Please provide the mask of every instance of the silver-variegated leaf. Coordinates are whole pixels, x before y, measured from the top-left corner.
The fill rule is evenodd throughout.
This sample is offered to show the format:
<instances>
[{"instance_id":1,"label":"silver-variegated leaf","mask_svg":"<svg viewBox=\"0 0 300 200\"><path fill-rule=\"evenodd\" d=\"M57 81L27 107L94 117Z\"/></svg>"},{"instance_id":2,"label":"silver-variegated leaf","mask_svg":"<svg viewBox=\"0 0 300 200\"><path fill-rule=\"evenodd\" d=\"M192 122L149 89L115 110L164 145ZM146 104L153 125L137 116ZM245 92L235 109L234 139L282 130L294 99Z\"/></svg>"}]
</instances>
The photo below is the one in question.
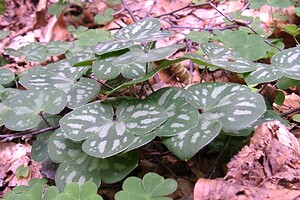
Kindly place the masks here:
<instances>
[{"instance_id":1,"label":"silver-variegated leaf","mask_svg":"<svg viewBox=\"0 0 300 200\"><path fill-rule=\"evenodd\" d=\"M63 90L67 95L67 107L71 108L75 108L85 104L97 95L100 90L99 84L95 81L87 78L80 78L84 72L87 70L87 67L76 68L72 66L74 63L79 62L77 58L73 59L63 60L53 65L48 65L43 68L41 67L35 68L31 70L20 78L20 83L25 87L29 89L46 90L51 88L55 88ZM81 80L77 81L79 79Z\"/></svg>"},{"instance_id":2,"label":"silver-variegated leaf","mask_svg":"<svg viewBox=\"0 0 300 200\"><path fill-rule=\"evenodd\" d=\"M47 55L50 56L55 56L63 54L68 50L71 48L72 44L71 42L64 42L57 40L59 41L54 41L46 44L47 50Z\"/></svg>"},{"instance_id":3,"label":"silver-variegated leaf","mask_svg":"<svg viewBox=\"0 0 300 200\"><path fill-rule=\"evenodd\" d=\"M58 114L60 112L65 108L66 104L66 95L63 91L56 89L50 89L45 91L39 90L27 90L23 92L17 94L7 101L3 102L13 110L7 114L5 125L8 129L17 131L21 131L30 129L36 126L39 122L43 120L43 119L40 115L41 112L46 113L52 115Z\"/></svg>"},{"instance_id":4,"label":"silver-variegated leaf","mask_svg":"<svg viewBox=\"0 0 300 200\"><path fill-rule=\"evenodd\" d=\"M114 58L106 58L108 59L98 60L94 61L92 68L94 73L97 78L105 80L110 80L116 78L120 73L125 77L131 79L138 78L144 76L146 72L146 65L142 63L131 63L125 62L117 64L113 64L113 62Z\"/></svg>"},{"instance_id":5,"label":"silver-variegated leaf","mask_svg":"<svg viewBox=\"0 0 300 200\"><path fill-rule=\"evenodd\" d=\"M175 87L170 87L168 88L164 88L157 91L149 96L149 98L154 100L167 111L169 117L168 120L155 130L156 136L172 136L176 135L181 132L188 130L195 127L198 122L197 117L198 119L198 110L187 102L185 99L186 91L183 89Z\"/></svg>"},{"instance_id":6,"label":"silver-variegated leaf","mask_svg":"<svg viewBox=\"0 0 300 200\"><path fill-rule=\"evenodd\" d=\"M202 114L207 120L214 121L220 121L222 124L222 129L228 132L241 130L248 127L263 114L266 110L266 106L263 98L260 94L251 92L247 87L241 85L230 83L219 83L216 82L212 83L206 83L196 84L188 88L188 93L186 97L187 101L195 107L201 110Z\"/></svg>"},{"instance_id":7,"label":"silver-variegated leaf","mask_svg":"<svg viewBox=\"0 0 300 200\"><path fill-rule=\"evenodd\" d=\"M117 51L128 48L134 45L134 42L132 41L105 41L107 42L102 42L98 44L91 47L94 53L100 55L111 52Z\"/></svg>"},{"instance_id":8,"label":"silver-variegated leaf","mask_svg":"<svg viewBox=\"0 0 300 200\"><path fill-rule=\"evenodd\" d=\"M133 100L127 102L121 103L115 113L110 105L101 103L99 101L88 104L78 108L67 114L60 120L60 124L63 130L69 138L76 141L85 140L82 146L83 150L88 154L95 157L104 158L114 155L123 151L129 147L135 139L135 135L143 135L153 130L163 123L167 118L167 114L165 110L155 102L144 100Z\"/></svg>"},{"instance_id":9,"label":"silver-variegated leaf","mask_svg":"<svg viewBox=\"0 0 300 200\"><path fill-rule=\"evenodd\" d=\"M197 152L211 142L220 132L222 128L222 124L218 121L212 120L207 119L205 116L200 116L199 119L198 124L195 128L186 130L179 133L176 136L163 138L163 142L167 147L173 153L179 158L183 160L188 160L194 156Z\"/></svg>"},{"instance_id":10,"label":"silver-variegated leaf","mask_svg":"<svg viewBox=\"0 0 300 200\"><path fill-rule=\"evenodd\" d=\"M278 80L283 74L280 69L276 68L277 67L273 65L261 64L257 63L257 69L245 76L245 80L248 85L253 84L257 84L270 82L276 80Z\"/></svg>"},{"instance_id":11,"label":"silver-variegated leaf","mask_svg":"<svg viewBox=\"0 0 300 200\"><path fill-rule=\"evenodd\" d=\"M144 135L135 136L135 137L132 143L125 151L126 152L132 151L133 150L145 145L146 144L152 141L156 136L155 132L153 131Z\"/></svg>"},{"instance_id":12,"label":"silver-variegated leaf","mask_svg":"<svg viewBox=\"0 0 300 200\"><path fill-rule=\"evenodd\" d=\"M34 141L33 142L31 150L31 157L36 161L41 162L45 160L45 159L49 157L48 152L47 142L49 138L54 132L55 131L47 131L42 134L38 135L36 140ZM49 125L53 127L57 126L61 117L56 115L52 115L54 116L44 116L44 117L46 121L41 121L38 125L36 129L37 130L41 130L41 129L49 127ZM47 124L46 122L47 120Z\"/></svg>"},{"instance_id":13,"label":"silver-variegated leaf","mask_svg":"<svg viewBox=\"0 0 300 200\"><path fill-rule=\"evenodd\" d=\"M0 126L4 125L5 122L7 117L8 113L11 112L11 108L7 106L2 103L0 103Z\"/></svg>"},{"instance_id":14,"label":"silver-variegated leaf","mask_svg":"<svg viewBox=\"0 0 300 200\"><path fill-rule=\"evenodd\" d=\"M1 68L0 71L0 84L4 84L4 85L9 83L15 79L14 73L9 69L5 68Z\"/></svg>"},{"instance_id":15,"label":"silver-variegated leaf","mask_svg":"<svg viewBox=\"0 0 300 200\"><path fill-rule=\"evenodd\" d=\"M83 152L81 148L81 143L75 142L67 138L64 132L60 128L48 139L48 145L50 158L55 162L60 163L56 176L56 185L62 190L70 182L77 182L80 184L87 181L92 181L99 187L102 180L108 183L113 183L121 180L133 170L137 165L137 156L135 152L131 152L126 154L118 155L111 158L105 159L96 158L88 155Z\"/></svg>"},{"instance_id":16,"label":"silver-variegated leaf","mask_svg":"<svg viewBox=\"0 0 300 200\"><path fill-rule=\"evenodd\" d=\"M117 40L121 40L125 41L132 40L136 42L144 42L153 41L161 39L168 37L172 35L172 31L162 31L160 30L161 26L161 22L157 19L151 18L153 19L147 19L141 20L131 25L129 25L119 30L114 36Z\"/></svg>"},{"instance_id":17,"label":"silver-variegated leaf","mask_svg":"<svg viewBox=\"0 0 300 200\"><path fill-rule=\"evenodd\" d=\"M254 71L256 68L256 64L251 61L243 57L238 53L230 50L225 47L216 44L208 43L203 43L202 45L201 43L201 48L208 58L212 64L223 69L238 73L242 73Z\"/></svg>"},{"instance_id":18,"label":"silver-variegated leaf","mask_svg":"<svg viewBox=\"0 0 300 200\"><path fill-rule=\"evenodd\" d=\"M272 64L273 64L281 70L284 76L292 79L299 80L300 80L300 48L299 46L297 47L291 48L283 50L274 55L271 60Z\"/></svg>"},{"instance_id":19,"label":"silver-variegated leaf","mask_svg":"<svg viewBox=\"0 0 300 200\"><path fill-rule=\"evenodd\" d=\"M47 56L46 50L47 52L47 47L36 42L37 43L31 43L25 46L20 47L18 50L8 49L7 52L8 54L13 56L16 57L24 56L27 61L37 62L41 62L45 60Z\"/></svg>"}]
</instances>

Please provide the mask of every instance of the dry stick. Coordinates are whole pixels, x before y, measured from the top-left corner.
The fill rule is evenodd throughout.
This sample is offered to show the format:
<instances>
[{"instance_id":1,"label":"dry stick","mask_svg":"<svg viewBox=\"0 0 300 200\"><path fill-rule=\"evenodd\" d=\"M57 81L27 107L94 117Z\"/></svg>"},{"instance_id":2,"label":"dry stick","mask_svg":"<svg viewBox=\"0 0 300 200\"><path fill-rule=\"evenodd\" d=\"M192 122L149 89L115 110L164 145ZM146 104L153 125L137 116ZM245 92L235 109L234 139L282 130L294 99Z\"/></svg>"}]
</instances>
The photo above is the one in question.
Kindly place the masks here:
<instances>
[{"instance_id":1,"label":"dry stick","mask_svg":"<svg viewBox=\"0 0 300 200\"><path fill-rule=\"evenodd\" d=\"M144 18L146 18L150 17L150 15L155 5L157 4L157 0L154 0L154 1L151 7L147 13L146 14Z\"/></svg>"},{"instance_id":2,"label":"dry stick","mask_svg":"<svg viewBox=\"0 0 300 200\"><path fill-rule=\"evenodd\" d=\"M45 133L46 132L55 130L59 128L61 126L57 125L59 126L52 127L48 127L43 129L32 131L27 131L15 133L9 134L0 135L0 139L4 139L0 141L4 142L10 141L17 138L24 138L22 139L33 137L39 134Z\"/></svg>"},{"instance_id":3,"label":"dry stick","mask_svg":"<svg viewBox=\"0 0 300 200\"><path fill-rule=\"evenodd\" d=\"M126 1L127 0L121 0L122 3L125 10L127 10L127 11L133 20L135 22L139 21L137 19L128 5Z\"/></svg>"},{"instance_id":4,"label":"dry stick","mask_svg":"<svg viewBox=\"0 0 300 200\"><path fill-rule=\"evenodd\" d=\"M297 107L288 111L279 115L282 117L285 117L286 116L294 113L300 111L300 106L298 107Z\"/></svg>"},{"instance_id":5,"label":"dry stick","mask_svg":"<svg viewBox=\"0 0 300 200\"><path fill-rule=\"evenodd\" d=\"M48 127L52 127L48 122L43 115L42 110L39 114Z\"/></svg>"},{"instance_id":6,"label":"dry stick","mask_svg":"<svg viewBox=\"0 0 300 200\"><path fill-rule=\"evenodd\" d=\"M213 8L219 13L232 23L236 24L237 25L244 26L246 27L254 33L262 38L265 42L266 43L271 46L275 48L280 51L282 50L270 42L266 39L261 36L260 34L251 27L250 27L248 23L246 23L239 21L233 19L229 16L220 11L215 5L210 2L208 4Z\"/></svg>"}]
</instances>

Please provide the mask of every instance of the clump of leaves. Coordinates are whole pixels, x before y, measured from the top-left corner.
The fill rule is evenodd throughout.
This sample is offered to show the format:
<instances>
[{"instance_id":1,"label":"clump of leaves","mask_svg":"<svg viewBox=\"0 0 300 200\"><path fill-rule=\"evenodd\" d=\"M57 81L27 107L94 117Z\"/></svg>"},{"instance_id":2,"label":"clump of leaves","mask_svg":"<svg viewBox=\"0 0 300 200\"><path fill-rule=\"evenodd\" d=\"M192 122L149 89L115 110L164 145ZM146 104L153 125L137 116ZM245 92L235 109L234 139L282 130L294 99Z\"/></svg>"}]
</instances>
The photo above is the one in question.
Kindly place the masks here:
<instances>
[{"instance_id":1,"label":"clump of leaves","mask_svg":"<svg viewBox=\"0 0 300 200\"><path fill-rule=\"evenodd\" d=\"M2 200L14 200L18 199L29 200L72 200L76 199L81 200L91 199L92 200L104 200L101 196L97 194L97 188L94 182L86 182L81 186L77 183L73 182L67 185L64 191L60 192L57 187L53 186L49 186L46 184L47 180L43 179L31 179L28 186L23 186L23 185L15 187L12 191L7 192Z\"/></svg>"},{"instance_id":2,"label":"clump of leaves","mask_svg":"<svg viewBox=\"0 0 300 200\"><path fill-rule=\"evenodd\" d=\"M171 198L165 197L163 197L172 193L176 190L177 186L177 182L175 180L171 179L165 179L161 176L158 175L154 173L149 173L144 176L142 180L136 177L130 177L125 180L122 187L123 190L116 193L115 198L117 200L142 200L146 199L151 200L171 200Z\"/></svg>"}]
</instances>

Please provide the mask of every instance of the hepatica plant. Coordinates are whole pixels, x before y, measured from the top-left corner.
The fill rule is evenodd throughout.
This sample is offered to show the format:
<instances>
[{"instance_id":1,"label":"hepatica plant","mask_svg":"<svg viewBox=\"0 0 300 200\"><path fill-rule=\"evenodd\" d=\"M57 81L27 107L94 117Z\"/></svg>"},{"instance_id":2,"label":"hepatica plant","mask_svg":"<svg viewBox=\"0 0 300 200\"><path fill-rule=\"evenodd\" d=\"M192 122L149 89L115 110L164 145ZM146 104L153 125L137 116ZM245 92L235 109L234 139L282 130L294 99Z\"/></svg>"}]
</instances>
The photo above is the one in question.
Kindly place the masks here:
<instances>
[{"instance_id":1,"label":"hepatica plant","mask_svg":"<svg viewBox=\"0 0 300 200\"><path fill-rule=\"evenodd\" d=\"M156 138L160 138L167 148L180 159L188 160L223 131L232 135L240 135L243 130L250 128L259 121L266 110L265 102L260 94L252 92L247 86L231 83L202 83L193 85L186 88L169 87L160 89L142 99L131 97L126 98L115 95L117 91L147 81L161 70L166 69L173 64L189 59L199 66L209 66L241 74L248 84L256 84L284 78L299 80L299 47L282 51L273 57L271 65L257 64L243 57L238 53L217 44L204 43L200 46L206 57L195 54L186 54L182 57L174 60L166 60L167 57L184 46L180 44L159 48L153 48L155 41L171 36L171 31L161 30L161 22L156 19L145 19L121 29L114 35L114 39L108 41L107 37L100 43L86 48L82 54L73 50L78 48L78 43L59 44L56 49L51 45L31 45L15 51L10 50L14 56L24 55L29 61L42 60L45 52L52 52L48 55L65 52L69 58L44 66L34 67L21 74L17 81L27 90L8 88L16 81L12 71L0 69L0 110L0 124L13 131L38 131L45 130L43 134L38 136L32 148L32 157L39 161L49 158L54 162L59 164L55 179L57 187L62 191L70 182L77 182L81 185L88 181L93 181L98 188L102 182L109 183L118 182L129 174L138 164L138 156L136 150ZM114 88L109 91L100 85L104 80ZM116 100L103 99L101 102L98 97L102 95L111 96ZM156 68L152 67L154 60L160 63ZM141 185L141 180L131 180L136 184ZM125 193L131 192L126 182ZM42 49L41 54L35 49ZM145 194L153 192L149 190Z\"/></svg>"}]
</instances>

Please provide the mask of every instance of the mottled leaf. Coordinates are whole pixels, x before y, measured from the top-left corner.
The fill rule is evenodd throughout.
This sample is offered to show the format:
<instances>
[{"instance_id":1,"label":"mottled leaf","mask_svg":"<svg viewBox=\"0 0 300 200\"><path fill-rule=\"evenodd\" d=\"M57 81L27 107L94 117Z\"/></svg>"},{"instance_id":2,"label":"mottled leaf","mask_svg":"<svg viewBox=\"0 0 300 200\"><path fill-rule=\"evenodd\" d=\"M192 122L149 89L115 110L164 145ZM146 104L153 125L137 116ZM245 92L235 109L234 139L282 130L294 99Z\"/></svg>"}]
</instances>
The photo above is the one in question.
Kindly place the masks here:
<instances>
[{"instance_id":1,"label":"mottled leaf","mask_svg":"<svg viewBox=\"0 0 300 200\"><path fill-rule=\"evenodd\" d=\"M147 19L141 20L131 25L129 25L119 30L114 36L117 40L123 40L125 41L132 40L136 42L146 42L153 41L161 39L168 37L172 35L172 31L160 31L161 25L160 21L158 19L150 18L152 19Z\"/></svg>"},{"instance_id":2,"label":"mottled leaf","mask_svg":"<svg viewBox=\"0 0 300 200\"><path fill-rule=\"evenodd\" d=\"M14 74L10 69L6 68L1 68L0 71L0 84L7 84L14 80L15 79L15 75Z\"/></svg>"},{"instance_id":3,"label":"mottled leaf","mask_svg":"<svg viewBox=\"0 0 300 200\"><path fill-rule=\"evenodd\" d=\"M196 109L185 100L186 90L174 87L169 88L164 88L157 91L149 96L149 98L156 101L161 106L166 109L169 118L165 123L155 130L156 136L172 136L195 127L198 122L198 110Z\"/></svg>"},{"instance_id":4,"label":"mottled leaf","mask_svg":"<svg viewBox=\"0 0 300 200\"><path fill-rule=\"evenodd\" d=\"M107 42L102 42L98 44L91 47L94 53L101 55L107 53L116 51L128 48L134 45L134 42L132 41L105 41Z\"/></svg>"},{"instance_id":5,"label":"mottled leaf","mask_svg":"<svg viewBox=\"0 0 300 200\"><path fill-rule=\"evenodd\" d=\"M202 45L201 43L201 48L203 51L207 56L212 64L221 68L227 70L238 73L250 72L256 69L256 65L251 61L243 57L238 53L230 50L225 47L216 44L210 43L203 43Z\"/></svg>"},{"instance_id":6,"label":"mottled leaf","mask_svg":"<svg viewBox=\"0 0 300 200\"><path fill-rule=\"evenodd\" d=\"M163 142L170 151L179 158L183 160L188 160L194 156L197 152L211 142L220 132L222 128L222 124L217 120L208 118L207 119L205 115L201 115L199 118L198 124L195 128L186 130L179 133L175 136L169 137L164 137Z\"/></svg>"},{"instance_id":7,"label":"mottled leaf","mask_svg":"<svg viewBox=\"0 0 300 200\"><path fill-rule=\"evenodd\" d=\"M5 123L5 125L8 129L18 131L26 130L35 127L39 122L43 120L39 113L43 112L52 115L58 114L60 112L65 108L66 104L66 96L64 92L60 90L56 89L49 89L44 91L40 90L28 90L18 94L12 97L9 101L5 101L5 105L13 109L12 111L8 113Z\"/></svg>"},{"instance_id":8,"label":"mottled leaf","mask_svg":"<svg viewBox=\"0 0 300 200\"><path fill-rule=\"evenodd\" d=\"M272 64L273 64L282 71L283 75L289 78L297 80L300 80L300 47L293 47L295 48L291 48L283 50L274 55L271 60Z\"/></svg>"},{"instance_id":9,"label":"mottled leaf","mask_svg":"<svg viewBox=\"0 0 300 200\"><path fill-rule=\"evenodd\" d=\"M197 108L201 110L203 117L210 121L220 121L222 125L222 129L228 132L241 130L248 127L256 120L266 111L266 107L262 96L259 94L251 92L247 87L241 85L229 83L219 83L215 82L213 83L208 83L196 84L188 88L187 101Z\"/></svg>"}]
</instances>

